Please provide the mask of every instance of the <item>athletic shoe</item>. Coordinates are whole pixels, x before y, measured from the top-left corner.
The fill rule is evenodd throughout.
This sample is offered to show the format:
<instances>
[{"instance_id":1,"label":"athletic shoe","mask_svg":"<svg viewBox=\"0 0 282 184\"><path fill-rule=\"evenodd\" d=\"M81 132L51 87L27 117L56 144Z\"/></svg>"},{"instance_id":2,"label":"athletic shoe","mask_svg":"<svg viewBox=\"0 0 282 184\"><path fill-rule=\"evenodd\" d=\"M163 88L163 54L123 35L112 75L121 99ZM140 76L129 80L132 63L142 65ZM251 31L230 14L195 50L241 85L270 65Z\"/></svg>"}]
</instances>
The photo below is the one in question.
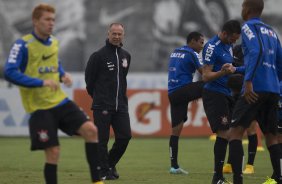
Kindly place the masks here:
<instances>
[{"instance_id":1,"label":"athletic shoe","mask_svg":"<svg viewBox=\"0 0 282 184\"><path fill-rule=\"evenodd\" d=\"M116 169L116 167L112 167L114 168L110 168L110 171L112 175L118 179L119 177L119 175Z\"/></svg>"},{"instance_id":2,"label":"athletic shoe","mask_svg":"<svg viewBox=\"0 0 282 184\"><path fill-rule=\"evenodd\" d=\"M224 178L216 180L213 179L212 182L212 184L232 184L232 183L228 181Z\"/></svg>"},{"instance_id":3,"label":"athletic shoe","mask_svg":"<svg viewBox=\"0 0 282 184\"><path fill-rule=\"evenodd\" d=\"M217 135L215 134L213 134L209 136L209 140L214 141L216 140Z\"/></svg>"},{"instance_id":4,"label":"athletic shoe","mask_svg":"<svg viewBox=\"0 0 282 184\"><path fill-rule=\"evenodd\" d=\"M244 171L243 170L243 174L254 174L254 166L249 164L247 164Z\"/></svg>"},{"instance_id":5,"label":"athletic shoe","mask_svg":"<svg viewBox=\"0 0 282 184\"><path fill-rule=\"evenodd\" d=\"M232 168L231 164L228 163L224 165L223 168L223 173L229 174L232 173Z\"/></svg>"},{"instance_id":6,"label":"athletic shoe","mask_svg":"<svg viewBox=\"0 0 282 184\"><path fill-rule=\"evenodd\" d=\"M248 139L243 139L242 142L243 145L248 145L249 143Z\"/></svg>"},{"instance_id":7,"label":"athletic shoe","mask_svg":"<svg viewBox=\"0 0 282 184\"><path fill-rule=\"evenodd\" d=\"M188 174L188 172L181 168L174 169L176 168L171 167L169 173L172 174Z\"/></svg>"},{"instance_id":8,"label":"athletic shoe","mask_svg":"<svg viewBox=\"0 0 282 184\"><path fill-rule=\"evenodd\" d=\"M104 182L102 181L97 181L99 182L95 182L92 184L104 184Z\"/></svg>"},{"instance_id":9,"label":"athletic shoe","mask_svg":"<svg viewBox=\"0 0 282 184\"><path fill-rule=\"evenodd\" d=\"M277 183L274 179L267 177L267 180L263 183L261 184L277 184Z\"/></svg>"},{"instance_id":10,"label":"athletic shoe","mask_svg":"<svg viewBox=\"0 0 282 184\"><path fill-rule=\"evenodd\" d=\"M119 179L115 177L109 169L109 171L101 175L101 179L104 180L114 180Z\"/></svg>"},{"instance_id":11,"label":"athletic shoe","mask_svg":"<svg viewBox=\"0 0 282 184\"><path fill-rule=\"evenodd\" d=\"M257 146L257 151L265 151L264 147L262 146Z\"/></svg>"}]
</instances>

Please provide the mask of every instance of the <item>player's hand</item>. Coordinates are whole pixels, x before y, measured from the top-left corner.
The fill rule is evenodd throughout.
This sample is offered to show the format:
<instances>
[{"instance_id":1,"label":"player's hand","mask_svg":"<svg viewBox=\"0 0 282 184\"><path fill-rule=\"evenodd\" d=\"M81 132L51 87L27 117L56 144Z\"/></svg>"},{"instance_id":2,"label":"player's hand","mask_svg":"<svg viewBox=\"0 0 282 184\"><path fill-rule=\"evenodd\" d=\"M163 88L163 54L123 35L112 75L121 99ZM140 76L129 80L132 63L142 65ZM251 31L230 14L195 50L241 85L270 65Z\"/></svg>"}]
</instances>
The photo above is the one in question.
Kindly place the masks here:
<instances>
[{"instance_id":1,"label":"player's hand","mask_svg":"<svg viewBox=\"0 0 282 184\"><path fill-rule=\"evenodd\" d=\"M43 86L45 86L50 88L54 91L55 91L59 88L59 84L53 80L49 79L47 79L43 81Z\"/></svg>"},{"instance_id":2,"label":"player's hand","mask_svg":"<svg viewBox=\"0 0 282 184\"><path fill-rule=\"evenodd\" d=\"M245 84L245 90L243 96L244 96L246 100L249 104L254 103L258 100L258 96L253 90L253 86L251 81L246 81Z\"/></svg>"},{"instance_id":3,"label":"player's hand","mask_svg":"<svg viewBox=\"0 0 282 184\"><path fill-rule=\"evenodd\" d=\"M227 63L223 65L221 69L221 70L225 75L234 73L236 69L232 64L228 63Z\"/></svg>"},{"instance_id":4,"label":"player's hand","mask_svg":"<svg viewBox=\"0 0 282 184\"><path fill-rule=\"evenodd\" d=\"M69 73L65 73L65 75L61 77L62 82L68 87L71 87L73 83L73 81L71 75Z\"/></svg>"}]
</instances>

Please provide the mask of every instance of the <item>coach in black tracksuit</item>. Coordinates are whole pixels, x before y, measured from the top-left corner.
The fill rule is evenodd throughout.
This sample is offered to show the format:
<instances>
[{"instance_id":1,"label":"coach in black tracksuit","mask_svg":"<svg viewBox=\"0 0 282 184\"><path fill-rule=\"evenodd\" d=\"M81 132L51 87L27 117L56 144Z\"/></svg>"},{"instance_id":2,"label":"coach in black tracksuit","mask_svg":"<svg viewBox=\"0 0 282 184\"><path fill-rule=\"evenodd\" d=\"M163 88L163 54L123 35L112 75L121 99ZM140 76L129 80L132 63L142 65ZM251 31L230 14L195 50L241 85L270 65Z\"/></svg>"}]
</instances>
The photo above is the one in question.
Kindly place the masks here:
<instances>
[{"instance_id":1,"label":"coach in black tracksuit","mask_svg":"<svg viewBox=\"0 0 282 184\"><path fill-rule=\"evenodd\" d=\"M88 93L93 98L92 108L93 112L94 122L98 129L99 141L99 156L101 163L101 175L102 179L111 180L118 179L119 177L115 167L118 162L124 153L131 138L131 132L129 115L128 110L128 100L126 95L127 85L126 77L128 72L131 57L128 52L121 48L124 35L124 28L122 24L118 23L114 23L110 25L108 33L108 38L106 41L106 45L96 52L91 55L88 62L85 73L86 88ZM115 136L115 141L110 151L108 152L107 144L108 144L110 132L110 125L113 128Z\"/></svg>"}]
</instances>

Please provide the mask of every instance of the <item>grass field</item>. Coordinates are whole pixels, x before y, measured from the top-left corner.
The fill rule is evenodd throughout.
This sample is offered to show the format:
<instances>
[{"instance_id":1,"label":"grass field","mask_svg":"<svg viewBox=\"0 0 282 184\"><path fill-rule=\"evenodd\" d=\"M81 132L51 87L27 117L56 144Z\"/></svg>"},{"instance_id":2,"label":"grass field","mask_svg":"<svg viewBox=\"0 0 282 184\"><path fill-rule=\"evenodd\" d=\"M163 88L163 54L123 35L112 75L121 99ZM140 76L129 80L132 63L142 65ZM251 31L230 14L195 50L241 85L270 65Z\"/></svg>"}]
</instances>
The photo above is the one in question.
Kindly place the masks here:
<instances>
[{"instance_id":1,"label":"grass field","mask_svg":"<svg viewBox=\"0 0 282 184\"><path fill-rule=\"evenodd\" d=\"M189 171L189 175L170 175L168 172L169 166L168 139L140 139L134 138L130 143L127 151L117 167L118 171L120 175L120 179L113 181L106 181L106 184L172 184L207 184L211 183L213 164L213 141L209 141L208 138L184 138L180 140L179 161L182 167ZM29 152L29 138L0 138L0 184L21 184L25 183L32 184L44 184L42 170L44 162L44 157L43 152ZM61 138L61 157L58 170L59 184L87 184L91 183L87 165L85 159L84 147L83 140L79 138ZM244 184L259 184L263 182L267 176L271 175L272 171L267 151L257 153L255 164L255 175L244 176ZM227 179L231 180L232 175L225 175Z\"/></svg>"}]
</instances>

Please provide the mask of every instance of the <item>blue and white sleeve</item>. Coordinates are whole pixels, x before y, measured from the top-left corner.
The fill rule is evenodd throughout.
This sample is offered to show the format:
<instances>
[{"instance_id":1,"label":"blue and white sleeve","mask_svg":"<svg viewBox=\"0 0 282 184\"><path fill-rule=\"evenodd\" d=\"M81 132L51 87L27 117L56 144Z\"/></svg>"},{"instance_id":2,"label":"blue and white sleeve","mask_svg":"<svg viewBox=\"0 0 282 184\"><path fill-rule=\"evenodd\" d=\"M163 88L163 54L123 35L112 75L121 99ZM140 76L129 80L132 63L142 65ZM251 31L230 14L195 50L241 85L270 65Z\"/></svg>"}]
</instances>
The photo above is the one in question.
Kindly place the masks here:
<instances>
[{"instance_id":1,"label":"blue and white sleeve","mask_svg":"<svg viewBox=\"0 0 282 184\"><path fill-rule=\"evenodd\" d=\"M257 34L254 26L246 24L244 24L242 28L242 44L244 44L246 51L244 54L245 74L245 78L244 76L245 81L252 81L256 71L256 66L259 62L260 59L259 56L262 51L262 48L259 43L260 42Z\"/></svg>"},{"instance_id":2,"label":"blue and white sleeve","mask_svg":"<svg viewBox=\"0 0 282 184\"><path fill-rule=\"evenodd\" d=\"M59 60L59 65L58 70L60 78L61 80L61 76L62 78L65 74L65 72L62 65L60 61Z\"/></svg>"},{"instance_id":3,"label":"blue and white sleeve","mask_svg":"<svg viewBox=\"0 0 282 184\"><path fill-rule=\"evenodd\" d=\"M203 64L208 65L214 65L214 64L216 60L216 53L215 48L216 46L210 43L207 43L204 48L202 54Z\"/></svg>"},{"instance_id":4,"label":"blue and white sleeve","mask_svg":"<svg viewBox=\"0 0 282 184\"><path fill-rule=\"evenodd\" d=\"M33 78L26 75L24 73L26 69L28 60L28 51L25 45L27 44L23 41L24 40L18 39L13 45L10 51L9 56L5 64L4 69L4 75L6 80L14 84L25 87L39 87L43 86L43 80L37 78Z\"/></svg>"},{"instance_id":5,"label":"blue and white sleeve","mask_svg":"<svg viewBox=\"0 0 282 184\"><path fill-rule=\"evenodd\" d=\"M277 46L276 59L276 63L278 74L279 80L282 81L282 51L281 44L278 38Z\"/></svg>"}]
</instances>

